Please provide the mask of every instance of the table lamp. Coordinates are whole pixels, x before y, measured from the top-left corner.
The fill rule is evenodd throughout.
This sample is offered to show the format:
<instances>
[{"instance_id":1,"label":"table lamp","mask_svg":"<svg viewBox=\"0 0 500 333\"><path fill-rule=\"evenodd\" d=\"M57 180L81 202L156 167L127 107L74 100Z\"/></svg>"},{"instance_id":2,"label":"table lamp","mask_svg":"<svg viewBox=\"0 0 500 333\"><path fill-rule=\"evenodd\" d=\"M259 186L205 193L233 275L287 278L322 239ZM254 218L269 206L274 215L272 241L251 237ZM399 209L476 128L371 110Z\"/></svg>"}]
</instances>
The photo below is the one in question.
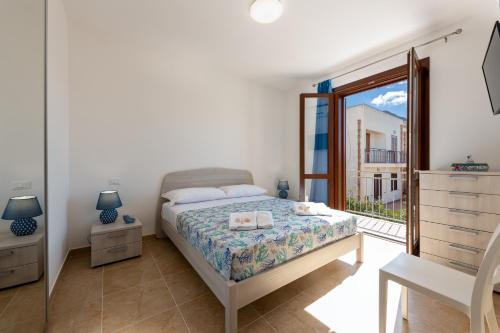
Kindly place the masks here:
<instances>
[{"instance_id":1,"label":"table lamp","mask_svg":"<svg viewBox=\"0 0 500 333\"><path fill-rule=\"evenodd\" d=\"M32 218L43 214L43 213L38 200L36 196L21 196L10 198L2 216L2 220L13 220L10 226L10 229L15 236L24 236L33 234L37 228L37 221Z\"/></svg>"},{"instance_id":2,"label":"table lamp","mask_svg":"<svg viewBox=\"0 0 500 333\"><path fill-rule=\"evenodd\" d=\"M279 197L283 199L285 199L288 197L288 193L289 187L288 181L284 180L280 180L278 184L277 188L279 191Z\"/></svg>"},{"instance_id":3,"label":"table lamp","mask_svg":"<svg viewBox=\"0 0 500 333\"><path fill-rule=\"evenodd\" d=\"M100 193L96 208L98 210L103 210L100 214L100 220L103 224L107 224L115 222L118 215L116 208L122 207L122 203L119 196L117 191L102 191Z\"/></svg>"}]
</instances>

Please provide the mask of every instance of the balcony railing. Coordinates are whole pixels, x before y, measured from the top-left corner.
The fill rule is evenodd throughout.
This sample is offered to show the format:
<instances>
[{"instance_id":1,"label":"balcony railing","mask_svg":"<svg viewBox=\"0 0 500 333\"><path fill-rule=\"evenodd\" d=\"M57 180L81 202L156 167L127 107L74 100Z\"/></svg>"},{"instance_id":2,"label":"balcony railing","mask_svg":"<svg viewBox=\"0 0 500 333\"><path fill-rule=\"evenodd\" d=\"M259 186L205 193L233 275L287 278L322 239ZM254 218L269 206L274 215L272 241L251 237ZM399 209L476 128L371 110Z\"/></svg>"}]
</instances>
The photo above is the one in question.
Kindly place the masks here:
<instances>
[{"instance_id":1,"label":"balcony railing","mask_svg":"<svg viewBox=\"0 0 500 333\"><path fill-rule=\"evenodd\" d=\"M400 151L380 149L365 149L365 163L390 163L394 164L401 163L406 163L406 152Z\"/></svg>"}]
</instances>

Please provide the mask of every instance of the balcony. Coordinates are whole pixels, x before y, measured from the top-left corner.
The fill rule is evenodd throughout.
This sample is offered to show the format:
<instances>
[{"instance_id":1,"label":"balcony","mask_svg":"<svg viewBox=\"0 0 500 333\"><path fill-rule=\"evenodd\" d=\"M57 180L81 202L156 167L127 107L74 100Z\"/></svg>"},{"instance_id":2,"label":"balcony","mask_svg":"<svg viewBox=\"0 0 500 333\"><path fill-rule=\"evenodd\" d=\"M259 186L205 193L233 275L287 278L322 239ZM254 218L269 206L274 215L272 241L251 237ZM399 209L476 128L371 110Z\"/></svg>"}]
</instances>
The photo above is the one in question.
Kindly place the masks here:
<instances>
[{"instance_id":1,"label":"balcony","mask_svg":"<svg viewBox=\"0 0 500 333\"><path fill-rule=\"evenodd\" d=\"M365 149L365 163L374 163L399 164L406 163L406 152L402 151L389 150L381 149Z\"/></svg>"}]
</instances>

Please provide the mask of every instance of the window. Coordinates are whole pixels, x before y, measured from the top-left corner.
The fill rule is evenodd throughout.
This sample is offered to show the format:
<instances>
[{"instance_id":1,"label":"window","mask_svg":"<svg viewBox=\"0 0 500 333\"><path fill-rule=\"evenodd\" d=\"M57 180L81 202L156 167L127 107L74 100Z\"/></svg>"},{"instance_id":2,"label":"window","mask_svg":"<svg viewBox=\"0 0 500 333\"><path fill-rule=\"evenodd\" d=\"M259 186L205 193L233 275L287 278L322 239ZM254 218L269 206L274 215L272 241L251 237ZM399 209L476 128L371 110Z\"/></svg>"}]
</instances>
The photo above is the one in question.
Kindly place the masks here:
<instances>
[{"instance_id":1,"label":"window","mask_svg":"<svg viewBox=\"0 0 500 333\"><path fill-rule=\"evenodd\" d=\"M398 189L398 177L397 173L391 173L391 191L397 191Z\"/></svg>"}]
</instances>

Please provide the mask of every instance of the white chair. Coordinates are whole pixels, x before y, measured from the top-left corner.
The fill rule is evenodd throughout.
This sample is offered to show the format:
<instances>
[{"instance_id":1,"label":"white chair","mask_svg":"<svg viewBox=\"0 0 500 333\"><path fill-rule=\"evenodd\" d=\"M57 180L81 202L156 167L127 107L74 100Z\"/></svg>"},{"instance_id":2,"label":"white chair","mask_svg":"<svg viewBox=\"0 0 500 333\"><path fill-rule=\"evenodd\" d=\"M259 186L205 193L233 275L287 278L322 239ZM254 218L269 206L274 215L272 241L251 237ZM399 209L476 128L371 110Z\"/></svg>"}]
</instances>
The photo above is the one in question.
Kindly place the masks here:
<instances>
[{"instance_id":1,"label":"white chair","mask_svg":"<svg viewBox=\"0 0 500 333\"><path fill-rule=\"evenodd\" d=\"M436 263L403 253L379 270L379 333L386 333L387 301L387 285L389 280L441 301L468 315L470 319L470 327L471 333L485 333L484 319L486 319L490 333L500 333L493 305L493 294L494 283L498 283L499 272L495 273L500 261L500 224L494 232L490 241L476 277L464 273ZM405 305L406 300L403 300L403 312L406 312Z\"/></svg>"}]
</instances>

